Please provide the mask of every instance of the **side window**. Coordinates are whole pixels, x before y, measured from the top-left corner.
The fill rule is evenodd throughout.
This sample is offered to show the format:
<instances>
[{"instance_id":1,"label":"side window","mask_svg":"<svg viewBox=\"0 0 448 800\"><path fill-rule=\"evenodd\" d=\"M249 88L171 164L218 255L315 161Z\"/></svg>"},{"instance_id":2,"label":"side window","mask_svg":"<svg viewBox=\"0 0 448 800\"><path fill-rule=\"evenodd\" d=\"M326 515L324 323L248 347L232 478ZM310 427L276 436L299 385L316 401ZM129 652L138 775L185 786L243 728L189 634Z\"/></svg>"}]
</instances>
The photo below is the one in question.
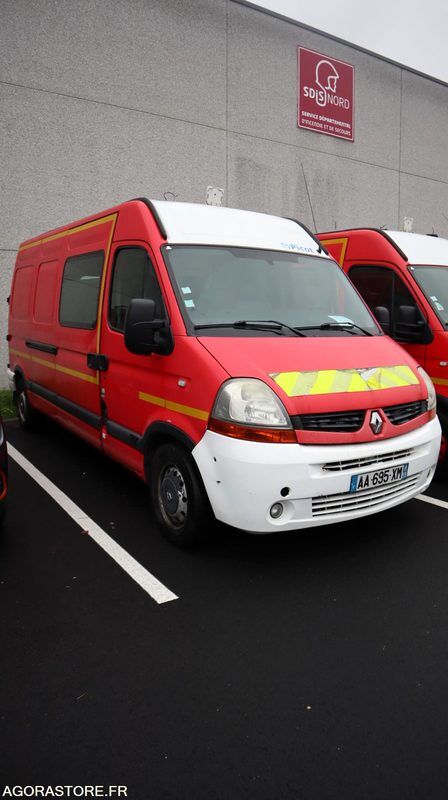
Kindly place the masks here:
<instances>
[{"instance_id":1,"label":"side window","mask_svg":"<svg viewBox=\"0 0 448 800\"><path fill-rule=\"evenodd\" d=\"M79 255L68 258L65 263L60 297L59 318L60 324L64 326L85 329L95 329L98 313L98 304L104 258L103 251Z\"/></svg>"},{"instance_id":2,"label":"side window","mask_svg":"<svg viewBox=\"0 0 448 800\"><path fill-rule=\"evenodd\" d=\"M362 267L352 267L349 273L349 277L373 313L378 306L386 307L392 318L394 286L394 273L390 269L364 266Z\"/></svg>"},{"instance_id":3,"label":"side window","mask_svg":"<svg viewBox=\"0 0 448 800\"><path fill-rule=\"evenodd\" d=\"M127 310L132 299L144 298L154 300L156 305L156 318L160 318L165 315L161 290L153 266L145 249L138 247L124 247L117 252L114 265L112 282L110 294L109 315L109 323L111 328L120 332L124 331Z\"/></svg>"},{"instance_id":4,"label":"side window","mask_svg":"<svg viewBox=\"0 0 448 800\"><path fill-rule=\"evenodd\" d=\"M394 270L383 267L365 266L356 266L351 268L348 275L373 313L379 307L386 308L389 314L389 334L399 341L418 341L421 333L424 319L420 310L410 291L400 277L396 274Z\"/></svg>"}]
</instances>

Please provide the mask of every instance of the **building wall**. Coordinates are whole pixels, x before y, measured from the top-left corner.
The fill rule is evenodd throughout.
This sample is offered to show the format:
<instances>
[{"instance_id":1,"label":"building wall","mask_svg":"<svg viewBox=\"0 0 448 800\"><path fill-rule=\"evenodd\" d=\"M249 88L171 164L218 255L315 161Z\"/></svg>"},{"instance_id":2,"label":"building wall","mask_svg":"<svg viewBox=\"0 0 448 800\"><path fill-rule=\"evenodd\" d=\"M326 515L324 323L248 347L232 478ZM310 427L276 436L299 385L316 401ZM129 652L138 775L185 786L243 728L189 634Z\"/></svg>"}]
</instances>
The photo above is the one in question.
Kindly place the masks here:
<instances>
[{"instance_id":1,"label":"building wall","mask_svg":"<svg viewBox=\"0 0 448 800\"><path fill-rule=\"evenodd\" d=\"M142 196L204 202L207 184L224 187L226 205L299 217L314 230L357 225L402 227L404 216L414 217L416 232L435 231L448 237L448 87L332 39L231 0L63 0L0 0L0 148L1 168L0 305L8 295L15 250L21 240L131 197ZM305 46L355 65L355 143L351 143L297 128L297 45ZM0 362L5 363L6 305L0 306Z\"/></svg>"}]
</instances>

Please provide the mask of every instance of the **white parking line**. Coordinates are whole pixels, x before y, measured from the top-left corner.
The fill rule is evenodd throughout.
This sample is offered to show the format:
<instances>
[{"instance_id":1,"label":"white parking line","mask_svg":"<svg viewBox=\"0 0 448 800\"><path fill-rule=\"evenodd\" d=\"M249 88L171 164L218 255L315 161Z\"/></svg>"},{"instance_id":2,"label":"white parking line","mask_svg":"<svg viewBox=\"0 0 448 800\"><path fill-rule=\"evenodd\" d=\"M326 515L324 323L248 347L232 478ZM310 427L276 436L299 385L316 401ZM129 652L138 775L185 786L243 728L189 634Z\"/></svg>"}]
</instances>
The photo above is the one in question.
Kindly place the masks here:
<instances>
[{"instance_id":1,"label":"white parking line","mask_svg":"<svg viewBox=\"0 0 448 800\"><path fill-rule=\"evenodd\" d=\"M420 494L416 498L416 499L438 506L444 508L448 510L448 502L437 499L430 496Z\"/></svg>"},{"instance_id":2,"label":"white parking line","mask_svg":"<svg viewBox=\"0 0 448 800\"><path fill-rule=\"evenodd\" d=\"M165 586L139 563L97 524L63 492L14 447L8 442L8 455L23 469L27 472L30 476L81 528L85 532L146 592L159 604L169 602L179 598Z\"/></svg>"}]
</instances>

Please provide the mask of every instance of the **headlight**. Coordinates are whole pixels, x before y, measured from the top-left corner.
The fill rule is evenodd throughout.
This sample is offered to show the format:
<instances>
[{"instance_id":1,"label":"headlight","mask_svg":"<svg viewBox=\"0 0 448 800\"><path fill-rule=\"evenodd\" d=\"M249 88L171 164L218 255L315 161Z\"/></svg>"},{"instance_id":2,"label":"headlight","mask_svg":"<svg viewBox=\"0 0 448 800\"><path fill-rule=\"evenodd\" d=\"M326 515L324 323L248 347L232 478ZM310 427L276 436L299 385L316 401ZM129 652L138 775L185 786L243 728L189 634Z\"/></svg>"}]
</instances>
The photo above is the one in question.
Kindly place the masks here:
<instances>
[{"instance_id":1,"label":"headlight","mask_svg":"<svg viewBox=\"0 0 448 800\"><path fill-rule=\"evenodd\" d=\"M436 399L436 392L433 384L431 379L423 368L419 366L418 370L426 385L428 392L428 411L435 410L437 402Z\"/></svg>"},{"instance_id":2,"label":"headlight","mask_svg":"<svg viewBox=\"0 0 448 800\"><path fill-rule=\"evenodd\" d=\"M297 443L296 436L285 408L280 400L272 390L263 381L255 379L232 379L223 384L218 394L208 425L209 429L217 433L233 438L266 443Z\"/></svg>"},{"instance_id":3,"label":"headlight","mask_svg":"<svg viewBox=\"0 0 448 800\"><path fill-rule=\"evenodd\" d=\"M212 417L221 420L260 427L272 427L292 428L289 417L283 405L272 389L259 379L231 379L222 386L216 399L212 413Z\"/></svg>"}]
</instances>

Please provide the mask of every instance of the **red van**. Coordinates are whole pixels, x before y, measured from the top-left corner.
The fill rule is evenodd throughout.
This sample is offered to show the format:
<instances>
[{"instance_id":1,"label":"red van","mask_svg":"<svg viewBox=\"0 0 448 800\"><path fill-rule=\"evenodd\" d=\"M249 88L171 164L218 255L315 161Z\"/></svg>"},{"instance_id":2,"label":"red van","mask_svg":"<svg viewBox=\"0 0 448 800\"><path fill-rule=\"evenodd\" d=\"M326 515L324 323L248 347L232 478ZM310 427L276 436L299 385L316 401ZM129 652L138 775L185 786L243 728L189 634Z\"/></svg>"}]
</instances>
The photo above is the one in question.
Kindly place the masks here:
<instances>
[{"instance_id":1,"label":"red van","mask_svg":"<svg viewBox=\"0 0 448 800\"><path fill-rule=\"evenodd\" d=\"M407 350L426 370L436 388L438 412L442 430L440 460L446 468L448 461L447 443L448 439L448 241L437 236L385 230L365 229L354 229L318 234L320 240L346 272L380 323L384 331Z\"/></svg>"},{"instance_id":2,"label":"red van","mask_svg":"<svg viewBox=\"0 0 448 800\"><path fill-rule=\"evenodd\" d=\"M255 532L287 531L356 518L393 506L425 490L433 477L440 445L440 427L436 417L434 387L422 368L383 332L340 268L305 227L293 220L233 209L137 199L24 242L19 249L12 285L9 326L10 376L22 425L30 425L35 411L44 412L135 472L149 484L155 516L164 534L177 545L195 541L212 516L237 528Z\"/></svg>"}]
</instances>

